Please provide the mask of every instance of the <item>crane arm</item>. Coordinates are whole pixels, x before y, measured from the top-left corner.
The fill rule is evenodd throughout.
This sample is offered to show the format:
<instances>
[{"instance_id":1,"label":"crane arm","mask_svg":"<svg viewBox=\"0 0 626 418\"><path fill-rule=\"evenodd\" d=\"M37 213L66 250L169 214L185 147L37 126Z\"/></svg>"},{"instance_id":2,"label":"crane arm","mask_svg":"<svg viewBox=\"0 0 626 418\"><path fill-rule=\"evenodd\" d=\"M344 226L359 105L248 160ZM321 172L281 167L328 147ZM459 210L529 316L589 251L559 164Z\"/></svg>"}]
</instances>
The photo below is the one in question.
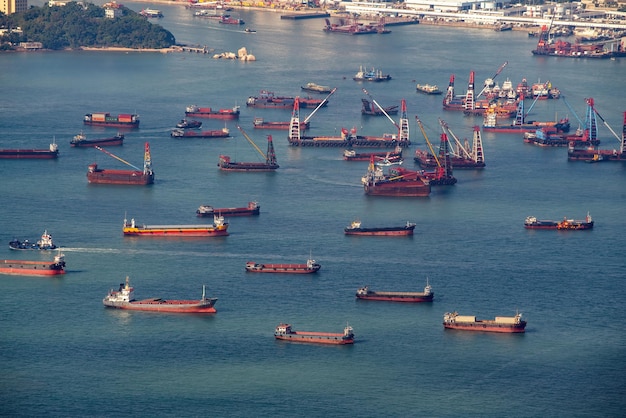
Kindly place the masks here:
<instances>
[{"instance_id":1,"label":"crane arm","mask_svg":"<svg viewBox=\"0 0 626 418\"><path fill-rule=\"evenodd\" d=\"M266 158L267 156L261 150L252 140L240 126L237 126L237 127L246 139L259 153L263 158Z\"/></svg>"},{"instance_id":2,"label":"crane arm","mask_svg":"<svg viewBox=\"0 0 626 418\"><path fill-rule=\"evenodd\" d=\"M95 148L110 156L115 159L139 171L141 171L143 170L139 168L128 162L117 156L102 148L98 146L95 146Z\"/></svg>"},{"instance_id":3,"label":"crane arm","mask_svg":"<svg viewBox=\"0 0 626 418\"><path fill-rule=\"evenodd\" d=\"M306 124L317 111L318 110L322 107L335 92L337 88L333 88L331 91L325 98L314 110L311 114L307 116L303 122L304 123Z\"/></svg>"},{"instance_id":4,"label":"crane arm","mask_svg":"<svg viewBox=\"0 0 626 418\"><path fill-rule=\"evenodd\" d=\"M362 90L383 113L399 131L400 127L389 115L385 110L370 94L365 88L362 88Z\"/></svg>"},{"instance_id":5,"label":"crane arm","mask_svg":"<svg viewBox=\"0 0 626 418\"><path fill-rule=\"evenodd\" d=\"M505 61L498 69L494 75L491 79L494 80L502 71L508 64L508 61ZM482 90L480 91L476 97L477 98L481 96L484 92L486 90L487 86L484 86Z\"/></svg>"},{"instance_id":6,"label":"crane arm","mask_svg":"<svg viewBox=\"0 0 626 418\"><path fill-rule=\"evenodd\" d=\"M420 129L433 156L439 168L440 167L441 169L441 164L428 138L422 123L418 116L416 115L415 119Z\"/></svg>"}]
</instances>

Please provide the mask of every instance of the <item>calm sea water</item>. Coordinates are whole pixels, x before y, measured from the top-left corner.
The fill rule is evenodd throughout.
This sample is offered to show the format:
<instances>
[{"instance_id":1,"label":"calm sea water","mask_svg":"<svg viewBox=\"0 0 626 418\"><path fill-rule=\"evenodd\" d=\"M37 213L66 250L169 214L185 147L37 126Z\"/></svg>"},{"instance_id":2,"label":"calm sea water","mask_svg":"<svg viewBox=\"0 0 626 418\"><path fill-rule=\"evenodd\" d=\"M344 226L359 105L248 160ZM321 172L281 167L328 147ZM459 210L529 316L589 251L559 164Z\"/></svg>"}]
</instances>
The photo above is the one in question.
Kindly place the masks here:
<instances>
[{"instance_id":1,"label":"calm sea water","mask_svg":"<svg viewBox=\"0 0 626 418\"><path fill-rule=\"evenodd\" d=\"M328 106L311 119L311 133L336 134L341 127L356 127L363 134L393 133L394 127L385 118L365 119L360 114L361 85L350 79L360 66L377 67L393 76L391 82L365 86L382 105L407 101L414 150L425 145L413 117L419 115L432 142L439 143L438 117L444 119L459 138L469 137L479 119L441 110L441 98L416 94L415 83L435 83L444 89L452 73L459 93L464 93L471 69L476 72L477 87L507 61L496 81L548 80L561 89L572 109L561 100L537 102L530 115L537 120L547 120L574 113L584 119L586 97L594 97L599 114L619 134L626 103L626 61L589 61L532 57L533 42L525 33L437 28L421 25L392 28L392 34L355 37L324 34L321 20L288 21L273 13L232 11L258 33L194 18L184 7L153 5L166 15L159 22L182 43L206 45L219 53L245 47L259 59L255 62L212 60L209 55L186 54L62 52L0 55L0 147L46 147L54 139L61 147L58 161L0 161L0 241L6 243L14 237L34 239L47 229L64 249L69 272L62 278L0 277L0 414L34 416L153 416L617 416L623 414L626 337L620 319L625 299L623 250L626 167L620 164L567 163L565 149L543 149L524 144L517 134L483 134L487 167L481 172L457 171L458 184L421 200L365 197L360 181L367 164L343 162L340 149L290 149L284 131L272 132L280 169L270 174L221 173L216 166L220 153L244 162L260 158L230 121L233 139L174 140L168 134L188 105L223 107L243 105L240 126L264 149L266 133L252 130L253 117L287 121L291 111L246 109L245 99L264 88L285 95L301 95L300 86L310 81L339 87ZM94 149L70 149L69 140L80 131L93 138L116 131L82 126L82 115L99 111L141 114L141 128L112 152L135 165L141 165L144 141L150 142L157 183L147 188L88 186L85 175L89 163L117 169L123 165ZM194 216L198 205L243 206L250 200L260 201L260 217L230 219L230 237L211 239L128 239L121 234L124 216L148 224L209 222ZM218 300L215 316L162 315L104 310L100 299L129 275L139 297L199 298L203 283ZM522 311L529 324L525 335L498 335L443 331L442 314L452 310L486 319ZM358 342L352 347L289 345L273 340L273 327L285 320L297 329L340 331L347 322L354 327ZM421 290L428 278L436 294L433 304L409 305L355 302L355 289L366 284L377 290ZM302 262L311 254L323 267L317 276L251 275L244 273L245 261ZM589 210L596 222L595 230L577 232L527 231L522 227L525 216L583 218ZM418 223L413 238L345 238L342 228L357 217L367 226ZM14 253L3 245L0 258L50 259L50 254ZM606 149L619 144L600 120L600 136ZM224 122L204 119L204 128L219 129ZM151 5L129 3L137 11Z\"/></svg>"}]
</instances>

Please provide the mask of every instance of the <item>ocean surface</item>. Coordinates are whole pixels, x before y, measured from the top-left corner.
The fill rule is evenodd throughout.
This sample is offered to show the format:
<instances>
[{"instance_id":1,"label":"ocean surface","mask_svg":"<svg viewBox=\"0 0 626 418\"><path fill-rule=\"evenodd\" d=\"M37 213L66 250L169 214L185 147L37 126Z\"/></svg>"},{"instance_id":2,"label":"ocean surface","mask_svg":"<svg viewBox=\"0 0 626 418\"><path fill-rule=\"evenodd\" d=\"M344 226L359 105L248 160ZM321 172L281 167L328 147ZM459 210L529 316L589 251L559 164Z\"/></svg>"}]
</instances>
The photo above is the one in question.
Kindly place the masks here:
<instances>
[{"instance_id":1,"label":"ocean surface","mask_svg":"<svg viewBox=\"0 0 626 418\"><path fill-rule=\"evenodd\" d=\"M522 32L496 32L415 25L394 27L388 35L350 36L323 33L323 20L281 20L276 12L232 11L247 24L237 27L196 18L182 6L124 3L136 11L149 7L161 9L166 17L155 21L173 33L179 43L204 45L218 53L246 47L257 62L221 60L194 53L49 52L0 54L0 148L45 148L54 140L61 150L58 160L0 160L0 259L52 259L51 253L10 251L7 244L13 238L36 240L46 229L65 253L68 273L56 279L0 275L0 416L321 416L406 417L513 416L620 417L625 409L626 333L621 319L626 299L624 264L626 191L626 167L620 163L568 163L565 148L541 148L524 144L520 135L483 133L486 169L453 172L459 181L454 187L434 188L429 198L385 198L365 196L360 180L368 164L342 161L342 148L293 148L287 144L286 131L254 131L252 119L289 120L291 111L246 109L245 100L263 89L283 95L302 95L300 87L309 81L338 87L329 104L311 119L310 134L337 134L342 127L356 127L361 134L378 135L396 130L387 118L362 118L360 109L364 86L382 106L407 101L412 143L403 166L416 169L411 155L426 144L414 118L418 115L431 142L439 144L439 117L462 139L483 119L442 110L441 97L416 93L415 83L438 84L443 90L454 73L457 93L465 93L470 71L475 71L477 89L507 61L496 82L550 81L567 100L538 101L528 117L541 121L569 115L574 130L586 113L585 97L595 100L603 149L620 145L607 126L620 135L626 103L626 61L536 58L529 53L537 41ZM116 130L82 126L83 114L102 111L140 114L141 128L127 133L124 145L110 150L130 163L141 167L144 143L149 141L157 181L151 187L88 186L85 175L90 162L109 169L126 167L98 150L69 148L69 140L81 131L90 138L114 134ZM230 218L229 237L202 239L124 238L121 229L125 216L146 224L210 223L194 215L199 205L244 206L252 199L262 205L259 217ZM218 297L217 314L206 316L126 312L104 309L101 299L128 276L138 298L199 298L204 284L210 296ZM242 105L241 120L227 123L233 138L175 140L168 135L190 104L218 108ZM504 335L443 330L442 315L450 310L484 319L521 313L528 322L525 335ZM340 332L347 323L355 329L356 343L345 348L275 342L272 331L279 322L289 322L295 329ZM222 173L217 168L218 155L226 154L239 161L258 161L260 156L237 129L237 123L264 151L267 133L272 135L280 168L276 173ZM436 295L431 305L355 301L354 293L365 284L376 290L421 291L428 280ZM246 261L303 263L311 254L323 267L315 276L245 274ZM589 212L597 224L592 231L527 231L522 223L529 214L541 219L582 218ZM418 223L414 237L345 237L342 229L356 218L368 227ZM393 77L390 82L363 85L350 79L361 66L379 68ZM203 129L222 129L224 121L204 119Z\"/></svg>"}]
</instances>

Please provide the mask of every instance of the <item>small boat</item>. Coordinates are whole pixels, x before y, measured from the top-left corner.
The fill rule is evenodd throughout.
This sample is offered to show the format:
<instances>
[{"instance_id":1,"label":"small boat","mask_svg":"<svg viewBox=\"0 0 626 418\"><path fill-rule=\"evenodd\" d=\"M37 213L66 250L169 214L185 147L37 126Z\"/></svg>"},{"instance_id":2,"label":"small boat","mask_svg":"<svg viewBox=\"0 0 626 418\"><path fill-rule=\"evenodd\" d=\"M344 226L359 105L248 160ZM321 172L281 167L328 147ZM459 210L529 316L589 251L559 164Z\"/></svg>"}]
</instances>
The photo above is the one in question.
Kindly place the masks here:
<instances>
[{"instance_id":1,"label":"small boat","mask_svg":"<svg viewBox=\"0 0 626 418\"><path fill-rule=\"evenodd\" d=\"M244 32L249 33L256 33L256 30L250 28L246 28L245 27Z\"/></svg>"},{"instance_id":2,"label":"small boat","mask_svg":"<svg viewBox=\"0 0 626 418\"><path fill-rule=\"evenodd\" d=\"M246 263L245 269L247 272L266 273L279 273L302 274L316 273L322 266L310 257L305 264L283 264L285 263L278 264L258 263L250 261Z\"/></svg>"},{"instance_id":3,"label":"small boat","mask_svg":"<svg viewBox=\"0 0 626 418\"><path fill-rule=\"evenodd\" d=\"M0 274L19 275L31 275L44 276L65 274L65 266L64 255L59 252L54 258L54 262L46 261L35 261L13 260L0 260Z\"/></svg>"},{"instance_id":4,"label":"small boat","mask_svg":"<svg viewBox=\"0 0 626 418\"><path fill-rule=\"evenodd\" d=\"M134 299L134 288L130 286L128 275L125 284L122 282L116 292L112 288L103 300L104 306L118 309L172 313L215 313L217 309L213 308L218 298L207 298L205 295L205 288L203 285L202 296L200 300L167 300L160 298L153 298L138 300Z\"/></svg>"},{"instance_id":5,"label":"small boat","mask_svg":"<svg viewBox=\"0 0 626 418\"><path fill-rule=\"evenodd\" d=\"M198 217L212 217L217 214L223 216L225 215L230 217L235 216L246 216L259 215L260 211L260 205L255 201L249 201L247 207L216 208L208 205L202 205L198 208L196 212Z\"/></svg>"},{"instance_id":6,"label":"small boat","mask_svg":"<svg viewBox=\"0 0 626 418\"><path fill-rule=\"evenodd\" d=\"M507 31L511 31L513 28L513 24L509 23L502 23L498 25L497 24L494 28L494 31L498 32Z\"/></svg>"},{"instance_id":7,"label":"small boat","mask_svg":"<svg viewBox=\"0 0 626 418\"><path fill-rule=\"evenodd\" d=\"M344 230L345 235L375 236L408 236L413 235L416 224L415 223L407 222L404 226L392 227L386 227L364 228L361 227L361 221L355 220L348 226Z\"/></svg>"},{"instance_id":8,"label":"small boat","mask_svg":"<svg viewBox=\"0 0 626 418\"><path fill-rule=\"evenodd\" d=\"M162 12L160 10L145 8L147 9L143 9L140 13L141 15L147 18L162 18L163 16Z\"/></svg>"},{"instance_id":9,"label":"small boat","mask_svg":"<svg viewBox=\"0 0 626 418\"><path fill-rule=\"evenodd\" d=\"M521 319L523 314L518 313L513 317L497 317L493 320L477 320L475 316L462 316L455 312L444 314L443 325L445 329L453 329L473 331L511 333L524 333L527 322Z\"/></svg>"},{"instance_id":10,"label":"small boat","mask_svg":"<svg viewBox=\"0 0 626 418\"><path fill-rule=\"evenodd\" d=\"M145 142L144 165L143 170L140 169L98 146L93 147L135 169L134 170L106 169L98 168L97 163L93 163L88 166L87 179L89 184L104 184L127 185L148 185L154 183L154 173L152 169L149 143Z\"/></svg>"},{"instance_id":11,"label":"small boat","mask_svg":"<svg viewBox=\"0 0 626 418\"><path fill-rule=\"evenodd\" d=\"M123 231L123 236L147 236L170 237L204 237L227 236L229 224L225 221L223 216L214 216L214 221L212 225L137 225L134 218L129 222L124 218Z\"/></svg>"},{"instance_id":12,"label":"small boat","mask_svg":"<svg viewBox=\"0 0 626 418\"><path fill-rule=\"evenodd\" d=\"M314 83L310 82L305 85L306 86L301 86L301 89L308 92L319 93L327 94L331 92L332 88L328 86L321 85Z\"/></svg>"},{"instance_id":13,"label":"small boat","mask_svg":"<svg viewBox=\"0 0 626 418\"><path fill-rule=\"evenodd\" d=\"M70 142L71 147L84 147L107 146L112 146L123 145L124 138L123 134L119 133L112 137L96 139L87 139L86 135L81 132L73 137L73 138Z\"/></svg>"},{"instance_id":14,"label":"small boat","mask_svg":"<svg viewBox=\"0 0 626 418\"><path fill-rule=\"evenodd\" d=\"M230 157L225 155L219 155L218 165L219 169L225 171L252 172L265 172L274 171L279 168L276 158L271 135L268 135L268 145L266 155L261 151L247 134L238 125L238 128L251 145L265 158L265 162L232 162Z\"/></svg>"},{"instance_id":15,"label":"small boat","mask_svg":"<svg viewBox=\"0 0 626 418\"><path fill-rule=\"evenodd\" d=\"M432 302L434 295L432 288L427 282L423 292L407 292L385 291L371 291L368 286L363 287L358 289L356 293L356 298L364 300L384 301L418 303L421 302Z\"/></svg>"},{"instance_id":16,"label":"small boat","mask_svg":"<svg viewBox=\"0 0 626 418\"><path fill-rule=\"evenodd\" d=\"M0 159L53 159L57 158L59 153L58 148L58 144L54 143L50 143L49 149L0 149Z\"/></svg>"},{"instance_id":17,"label":"small boat","mask_svg":"<svg viewBox=\"0 0 626 418\"><path fill-rule=\"evenodd\" d=\"M529 216L525 219L524 226L527 229L536 229L569 230L585 230L592 229L594 225L592 218L589 213L584 220L577 220L564 218L562 221L544 220L540 220L533 216Z\"/></svg>"},{"instance_id":18,"label":"small boat","mask_svg":"<svg viewBox=\"0 0 626 418\"><path fill-rule=\"evenodd\" d=\"M365 69L361 66L359 70L353 77L353 80L358 81L363 81L378 82L391 80L392 77L388 74L383 74L382 70L378 70L373 68L370 70Z\"/></svg>"},{"instance_id":19,"label":"small boat","mask_svg":"<svg viewBox=\"0 0 626 418\"><path fill-rule=\"evenodd\" d=\"M295 331L292 329L290 324L282 323L276 327L274 334L275 338L279 340L283 340L293 342L312 343L338 345L354 344L354 337L353 328L348 325L345 327L343 333L314 332L310 331Z\"/></svg>"},{"instance_id":20,"label":"small boat","mask_svg":"<svg viewBox=\"0 0 626 418\"><path fill-rule=\"evenodd\" d=\"M28 240L20 241L15 239L8 243L11 250L52 250L57 248L53 241L52 236L45 230L40 239L33 243Z\"/></svg>"},{"instance_id":21,"label":"small boat","mask_svg":"<svg viewBox=\"0 0 626 418\"><path fill-rule=\"evenodd\" d=\"M203 118L224 119L229 120L234 119L238 119L240 114L240 106L235 106L229 109L228 108L220 109L214 109L210 107L199 107L195 105L191 105L186 107L185 115L188 117L198 117Z\"/></svg>"},{"instance_id":22,"label":"small boat","mask_svg":"<svg viewBox=\"0 0 626 418\"><path fill-rule=\"evenodd\" d=\"M90 113L85 115L83 119L83 124L91 126L111 127L122 128L138 128L140 123L139 116L135 114L120 114L116 116L112 116L109 112L101 112L97 113Z\"/></svg>"},{"instance_id":23,"label":"small boat","mask_svg":"<svg viewBox=\"0 0 626 418\"><path fill-rule=\"evenodd\" d=\"M202 122L194 120L183 119L178 123L176 124L176 128L183 129L193 129L200 128L202 124Z\"/></svg>"},{"instance_id":24,"label":"small boat","mask_svg":"<svg viewBox=\"0 0 626 418\"><path fill-rule=\"evenodd\" d=\"M223 128L220 130L210 130L198 131L190 129L182 129L178 128L171 131L171 137L180 139L189 138L226 138L230 136L229 128Z\"/></svg>"},{"instance_id":25,"label":"small boat","mask_svg":"<svg viewBox=\"0 0 626 418\"><path fill-rule=\"evenodd\" d=\"M438 87L437 85L423 84L417 84L416 87L416 91L431 95L438 95L442 94L442 92Z\"/></svg>"},{"instance_id":26,"label":"small boat","mask_svg":"<svg viewBox=\"0 0 626 418\"><path fill-rule=\"evenodd\" d=\"M241 25L245 24L244 20L238 18L234 18L229 15L222 15L218 21L221 24L230 24Z\"/></svg>"}]
</instances>

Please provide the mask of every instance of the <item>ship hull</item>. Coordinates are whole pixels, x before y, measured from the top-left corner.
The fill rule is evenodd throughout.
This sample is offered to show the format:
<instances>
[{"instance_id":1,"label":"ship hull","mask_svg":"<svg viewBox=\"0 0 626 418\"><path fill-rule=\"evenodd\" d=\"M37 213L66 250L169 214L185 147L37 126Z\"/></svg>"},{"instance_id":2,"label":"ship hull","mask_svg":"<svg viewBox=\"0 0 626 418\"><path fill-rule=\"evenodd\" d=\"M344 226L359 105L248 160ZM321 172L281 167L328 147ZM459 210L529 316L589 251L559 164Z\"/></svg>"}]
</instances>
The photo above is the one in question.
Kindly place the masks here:
<instances>
[{"instance_id":1,"label":"ship hull","mask_svg":"<svg viewBox=\"0 0 626 418\"><path fill-rule=\"evenodd\" d=\"M108 170L104 169L87 173L88 184L102 184L125 185L148 185L154 183L154 174L145 174L141 171L129 170Z\"/></svg>"},{"instance_id":2,"label":"ship hull","mask_svg":"<svg viewBox=\"0 0 626 418\"><path fill-rule=\"evenodd\" d=\"M289 145L293 146L310 147L358 147L381 148L394 148L397 146L404 148L410 146L410 141L402 141L382 139L378 139L370 137L362 137L360 136L354 139L346 139L339 137L302 137L299 139L288 138Z\"/></svg>"},{"instance_id":3,"label":"ship hull","mask_svg":"<svg viewBox=\"0 0 626 418\"><path fill-rule=\"evenodd\" d=\"M333 345L346 345L354 343L354 338L345 338L343 333L325 333L309 332L297 331L287 334L275 334L275 339L279 340L302 343L324 344Z\"/></svg>"},{"instance_id":4,"label":"ship hull","mask_svg":"<svg viewBox=\"0 0 626 418\"><path fill-rule=\"evenodd\" d=\"M219 169L223 171L240 172L272 172L279 168L279 166L274 164L252 163L229 163L225 164L218 164Z\"/></svg>"},{"instance_id":5,"label":"ship hull","mask_svg":"<svg viewBox=\"0 0 626 418\"><path fill-rule=\"evenodd\" d=\"M259 273L276 273L299 274L307 274L316 273L321 267L318 263L310 267L306 264L264 264L249 262L244 269L248 272Z\"/></svg>"},{"instance_id":6,"label":"ship hull","mask_svg":"<svg viewBox=\"0 0 626 418\"><path fill-rule=\"evenodd\" d=\"M177 226L150 226L139 228L127 227L123 228L123 236L130 236L179 237L205 237L228 236L227 224L224 225L219 227L207 227L187 226L183 225Z\"/></svg>"},{"instance_id":7,"label":"ship hull","mask_svg":"<svg viewBox=\"0 0 626 418\"><path fill-rule=\"evenodd\" d=\"M466 331L485 332L512 333L524 333L526 324L525 322L521 324L517 325L499 324L491 324L485 323L478 322L474 323L462 323L452 324L444 323L444 329L464 330Z\"/></svg>"},{"instance_id":8,"label":"ship hull","mask_svg":"<svg viewBox=\"0 0 626 418\"><path fill-rule=\"evenodd\" d=\"M206 131L196 132L187 130L182 133L172 132L171 137L179 139L190 138L226 138L230 136L229 132L221 130Z\"/></svg>"},{"instance_id":9,"label":"ship hull","mask_svg":"<svg viewBox=\"0 0 626 418\"><path fill-rule=\"evenodd\" d=\"M362 300L384 301L393 302L416 303L427 302L432 302L433 300L434 294L427 295L421 294L410 295L396 294L381 294L376 292L372 292L365 295L356 294L356 298Z\"/></svg>"},{"instance_id":10,"label":"ship hull","mask_svg":"<svg viewBox=\"0 0 626 418\"><path fill-rule=\"evenodd\" d=\"M345 228L344 231L345 235L366 236L409 236L414 234L415 225L408 227L400 227L378 228Z\"/></svg>"},{"instance_id":11,"label":"ship hull","mask_svg":"<svg viewBox=\"0 0 626 418\"><path fill-rule=\"evenodd\" d=\"M102 139L90 140L71 141L70 144L71 147L84 147L107 146L116 146L123 145L124 137L120 135L115 137Z\"/></svg>"},{"instance_id":12,"label":"ship hull","mask_svg":"<svg viewBox=\"0 0 626 418\"><path fill-rule=\"evenodd\" d=\"M430 195L431 189L430 185L420 182L399 181L397 182L388 183L364 184L365 194L372 196L407 197L426 197Z\"/></svg>"},{"instance_id":13,"label":"ship hull","mask_svg":"<svg viewBox=\"0 0 626 418\"><path fill-rule=\"evenodd\" d=\"M239 118L239 112L224 113L220 112L187 112L184 114L188 117L207 118L226 120L233 120Z\"/></svg>"},{"instance_id":14,"label":"ship hull","mask_svg":"<svg viewBox=\"0 0 626 418\"><path fill-rule=\"evenodd\" d=\"M525 223L524 227L527 229L552 230L587 230L592 229L594 225L594 221L569 220L567 221L558 222L554 221L538 221L530 223Z\"/></svg>"},{"instance_id":15,"label":"ship hull","mask_svg":"<svg viewBox=\"0 0 626 418\"><path fill-rule=\"evenodd\" d=\"M111 308L126 310L143 311L169 313L216 313L214 306L216 299L208 299L204 301L200 300L195 301L191 300L170 300L166 301L158 299L150 299L141 301L123 302L109 301L105 299L103 302L104 306Z\"/></svg>"},{"instance_id":16,"label":"ship hull","mask_svg":"<svg viewBox=\"0 0 626 418\"><path fill-rule=\"evenodd\" d=\"M215 214L216 215L231 217L236 216L255 216L260 214L260 206L253 209L247 208L215 208L211 211L201 212L198 209L196 212L198 217L209 217L213 218Z\"/></svg>"},{"instance_id":17,"label":"ship hull","mask_svg":"<svg viewBox=\"0 0 626 418\"><path fill-rule=\"evenodd\" d=\"M64 266L51 262L30 261L14 260L2 260L0 263L0 274L14 275L45 276L58 275L65 274Z\"/></svg>"},{"instance_id":18,"label":"ship hull","mask_svg":"<svg viewBox=\"0 0 626 418\"><path fill-rule=\"evenodd\" d=\"M110 121L89 121L85 120L84 125L90 126L103 127L126 128L130 129L134 129L139 127L139 121L132 122Z\"/></svg>"},{"instance_id":19,"label":"ship hull","mask_svg":"<svg viewBox=\"0 0 626 418\"><path fill-rule=\"evenodd\" d=\"M52 151L45 149L0 149L0 159L54 159L58 157L58 151Z\"/></svg>"},{"instance_id":20,"label":"ship hull","mask_svg":"<svg viewBox=\"0 0 626 418\"><path fill-rule=\"evenodd\" d=\"M568 152L568 161L600 162L603 161L626 161L626 156L622 153L610 150L595 150L569 149Z\"/></svg>"}]
</instances>

